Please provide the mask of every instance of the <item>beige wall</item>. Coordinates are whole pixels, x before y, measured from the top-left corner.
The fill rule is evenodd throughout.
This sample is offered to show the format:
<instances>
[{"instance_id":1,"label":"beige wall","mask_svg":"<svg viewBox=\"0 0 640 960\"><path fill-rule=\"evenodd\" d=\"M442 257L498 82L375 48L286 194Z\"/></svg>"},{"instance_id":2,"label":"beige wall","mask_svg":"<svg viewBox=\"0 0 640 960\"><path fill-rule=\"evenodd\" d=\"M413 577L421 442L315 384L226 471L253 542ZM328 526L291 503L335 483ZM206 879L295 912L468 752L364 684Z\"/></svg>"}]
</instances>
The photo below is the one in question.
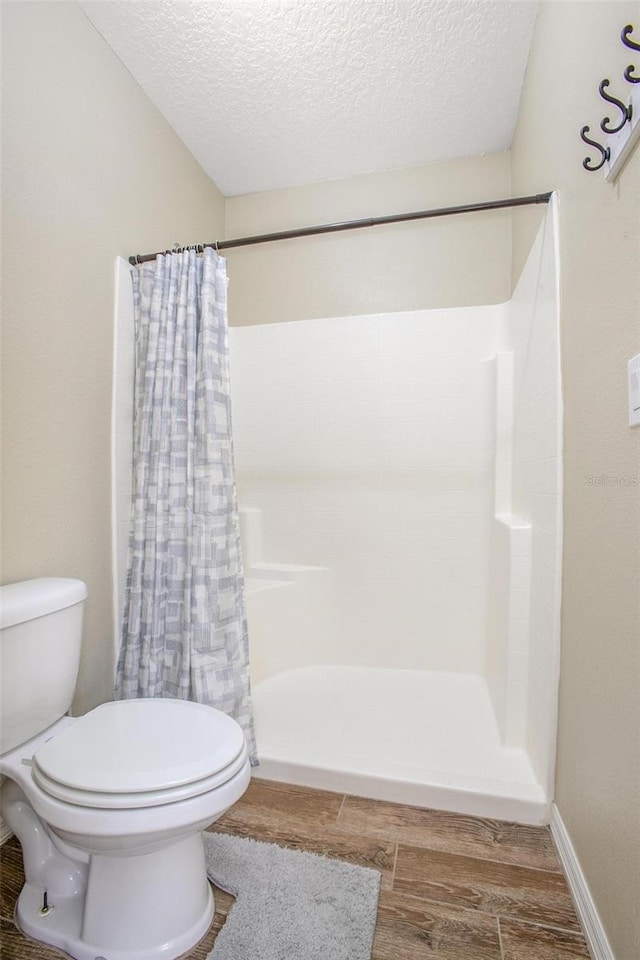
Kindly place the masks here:
<instances>
[{"instance_id":1,"label":"beige wall","mask_svg":"<svg viewBox=\"0 0 640 960\"><path fill-rule=\"evenodd\" d=\"M110 513L110 431L114 258L214 236L223 229L223 198L76 5L69 3L3 3L3 231L4 265L3 350L4 373L3 450L4 479L3 582L51 574L84 578L89 588L83 654L76 707L85 710L111 694L112 652Z\"/></svg>"},{"instance_id":2,"label":"beige wall","mask_svg":"<svg viewBox=\"0 0 640 960\"><path fill-rule=\"evenodd\" d=\"M511 221L509 212L495 211L390 225L229 250L229 321L235 325L452 306L502 302L510 297ZM226 238L235 237L313 225L507 197L510 193L510 159L508 153L367 175L304 186L229 198L226 205Z\"/></svg>"},{"instance_id":3,"label":"beige wall","mask_svg":"<svg viewBox=\"0 0 640 960\"><path fill-rule=\"evenodd\" d=\"M588 151L577 134L584 123L596 130L607 105L599 100L598 81L607 76L619 97L628 87L621 72L635 57L619 43L620 28L630 22L640 27L639 3L542 3L524 91L513 153L513 186L516 193L554 189L559 192L562 273L561 324L565 414L564 570L557 801L618 960L636 960L640 955L640 731L639 504L640 446L640 428L631 429L627 422L626 361L640 349L640 148L614 186L606 183L600 173L585 173L581 161ZM526 256L536 216L514 213L514 265L516 272ZM629 485L603 486L589 484L588 476L630 477Z\"/></svg>"}]
</instances>

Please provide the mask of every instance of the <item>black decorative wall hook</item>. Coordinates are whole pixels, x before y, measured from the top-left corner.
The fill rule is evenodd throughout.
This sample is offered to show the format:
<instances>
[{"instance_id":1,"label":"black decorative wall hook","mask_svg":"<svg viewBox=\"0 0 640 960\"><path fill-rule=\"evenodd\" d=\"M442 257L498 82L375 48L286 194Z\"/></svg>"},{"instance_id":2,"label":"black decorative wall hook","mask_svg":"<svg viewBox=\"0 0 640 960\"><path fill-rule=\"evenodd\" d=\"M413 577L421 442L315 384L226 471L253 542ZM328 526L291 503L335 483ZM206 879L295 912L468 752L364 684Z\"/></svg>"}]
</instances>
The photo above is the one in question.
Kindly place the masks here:
<instances>
[{"instance_id":1,"label":"black decorative wall hook","mask_svg":"<svg viewBox=\"0 0 640 960\"><path fill-rule=\"evenodd\" d=\"M633 25L629 24L624 27L621 33L621 39L624 44L631 49L636 51L640 51L640 44L630 39L629 35L633 32L634 29Z\"/></svg>"},{"instance_id":2,"label":"black decorative wall hook","mask_svg":"<svg viewBox=\"0 0 640 960\"><path fill-rule=\"evenodd\" d=\"M590 131L589 126L584 126L580 133L581 139L586 143L596 148L601 153L601 159L599 163L594 165L591 164L591 158L588 157L583 160L583 167L589 171L596 171L602 168L604 164L610 158L610 151L608 147L604 148L601 144L585 135Z\"/></svg>"},{"instance_id":3,"label":"black decorative wall hook","mask_svg":"<svg viewBox=\"0 0 640 960\"><path fill-rule=\"evenodd\" d=\"M622 118L617 126L610 126L610 117L604 117L600 124L602 131L608 134L613 134L619 132L632 117L632 105L627 106L619 99L606 92L606 88L610 85L609 79L603 79L599 86L599 92L601 97L605 100L615 105L621 112Z\"/></svg>"},{"instance_id":4,"label":"black decorative wall hook","mask_svg":"<svg viewBox=\"0 0 640 960\"><path fill-rule=\"evenodd\" d=\"M627 47L635 51L640 51L640 44L633 41L628 37L633 31L633 25L628 24L624 27L621 33L621 40ZM631 83L640 83L640 76L637 77L633 76L635 69L634 65L629 65L624 72L624 76L627 81Z\"/></svg>"}]
</instances>

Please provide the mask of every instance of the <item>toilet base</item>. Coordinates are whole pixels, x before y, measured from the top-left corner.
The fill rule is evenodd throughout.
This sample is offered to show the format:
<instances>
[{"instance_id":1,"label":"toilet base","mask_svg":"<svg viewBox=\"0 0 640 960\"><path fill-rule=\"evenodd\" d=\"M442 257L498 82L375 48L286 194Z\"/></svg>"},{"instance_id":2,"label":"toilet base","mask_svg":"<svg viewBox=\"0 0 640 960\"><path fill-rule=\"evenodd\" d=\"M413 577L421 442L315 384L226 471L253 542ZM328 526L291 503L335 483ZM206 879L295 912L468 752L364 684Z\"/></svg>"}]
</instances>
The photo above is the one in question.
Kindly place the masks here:
<instances>
[{"instance_id":1,"label":"toilet base","mask_svg":"<svg viewBox=\"0 0 640 960\"><path fill-rule=\"evenodd\" d=\"M173 960L194 946L207 932L214 915L214 897L207 878L201 834L199 832L151 853L132 857L91 855L85 888L70 896L48 896L50 910L43 915L43 886L27 881L19 897L16 914L19 927L28 936L61 949L78 960Z\"/></svg>"}]
</instances>

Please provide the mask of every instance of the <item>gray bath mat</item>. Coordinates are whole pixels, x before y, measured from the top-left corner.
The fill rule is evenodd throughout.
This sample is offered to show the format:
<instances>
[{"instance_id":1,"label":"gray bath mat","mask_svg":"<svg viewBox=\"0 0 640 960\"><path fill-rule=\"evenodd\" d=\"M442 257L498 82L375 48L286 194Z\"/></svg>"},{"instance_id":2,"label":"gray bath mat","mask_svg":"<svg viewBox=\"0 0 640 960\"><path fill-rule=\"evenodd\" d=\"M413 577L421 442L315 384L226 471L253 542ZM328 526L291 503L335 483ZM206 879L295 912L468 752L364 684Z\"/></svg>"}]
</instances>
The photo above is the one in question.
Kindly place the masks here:
<instances>
[{"instance_id":1,"label":"gray bath mat","mask_svg":"<svg viewBox=\"0 0 640 960\"><path fill-rule=\"evenodd\" d=\"M273 844L216 833L203 833L208 874L213 883L237 898L207 960L370 960L376 917L380 877L378 871L311 854L281 848Z\"/></svg>"}]
</instances>

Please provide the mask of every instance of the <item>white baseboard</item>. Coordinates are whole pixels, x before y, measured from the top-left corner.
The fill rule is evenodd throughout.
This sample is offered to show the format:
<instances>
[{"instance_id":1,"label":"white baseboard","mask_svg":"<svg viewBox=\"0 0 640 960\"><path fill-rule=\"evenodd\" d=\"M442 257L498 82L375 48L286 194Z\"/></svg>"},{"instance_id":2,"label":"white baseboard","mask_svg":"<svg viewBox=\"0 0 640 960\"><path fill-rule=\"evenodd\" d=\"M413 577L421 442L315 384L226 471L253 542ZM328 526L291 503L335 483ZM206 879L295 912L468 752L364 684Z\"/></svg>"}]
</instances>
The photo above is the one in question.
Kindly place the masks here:
<instances>
[{"instance_id":1,"label":"white baseboard","mask_svg":"<svg viewBox=\"0 0 640 960\"><path fill-rule=\"evenodd\" d=\"M550 827L569 886L575 902L576 908L593 960L616 960L598 913L592 896L569 835L556 804L552 804Z\"/></svg>"}]
</instances>

